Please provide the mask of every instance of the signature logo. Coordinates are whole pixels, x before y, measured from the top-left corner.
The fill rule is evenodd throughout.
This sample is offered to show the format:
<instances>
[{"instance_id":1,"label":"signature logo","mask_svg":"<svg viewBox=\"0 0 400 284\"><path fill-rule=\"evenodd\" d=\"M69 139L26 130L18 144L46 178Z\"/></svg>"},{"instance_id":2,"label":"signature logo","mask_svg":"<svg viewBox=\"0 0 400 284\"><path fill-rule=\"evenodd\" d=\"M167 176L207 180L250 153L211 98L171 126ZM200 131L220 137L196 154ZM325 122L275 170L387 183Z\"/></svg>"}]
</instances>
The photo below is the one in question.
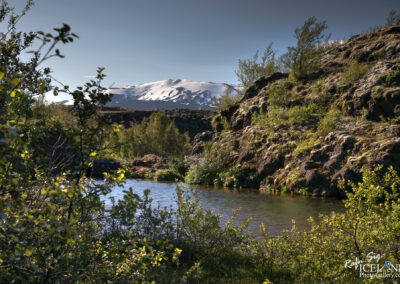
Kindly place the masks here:
<instances>
[{"instance_id":1,"label":"signature logo","mask_svg":"<svg viewBox=\"0 0 400 284\"><path fill-rule=\"evenodd\" d=\"M345 268L352 268L359 271L359 276L365 278L377 277L380 278L389 278L400 277L400 264L394 264L390 261L386 260L383 265L379 263L384 256L384 254L380 254L372 252L370 252L362 259L357 257L353 260L349 259L344 262Z\"/></svg>"}]
</instances>

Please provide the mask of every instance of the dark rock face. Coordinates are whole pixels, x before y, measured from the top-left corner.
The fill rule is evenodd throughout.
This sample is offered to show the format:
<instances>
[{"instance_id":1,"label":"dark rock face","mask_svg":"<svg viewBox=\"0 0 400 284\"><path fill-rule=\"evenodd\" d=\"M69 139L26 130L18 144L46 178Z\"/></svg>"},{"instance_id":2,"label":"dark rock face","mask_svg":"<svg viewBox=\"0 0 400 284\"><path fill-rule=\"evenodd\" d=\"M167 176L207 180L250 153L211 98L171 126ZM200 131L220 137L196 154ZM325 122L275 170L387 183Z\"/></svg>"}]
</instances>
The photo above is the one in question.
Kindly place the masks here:
<instances>
[{"instance_id":1,"label":"dark rock face","mask_svg":"<svg viewBox=\"0 0 400 284\"><path fill-rule=\"evenodd\" d=\"M261 156L257 164L257 174L260 176L267 176L271 175L283 166L284 162L284 160L282 156L278 154L270 153L268 151L264 153L264 156Z\"/></svg>"},{"instance_id":2,"label":"dark rock face","mask_svg":"<svg viewBox=\"0 0 400 284\"><path fill-rule=\"evenodd\" d=\"M372 96L371 100L368 103L368 118L375 121L379 121L382 116L386 118L387 117L391 118L396 117L400 115L400 90L390 90L381 95Z\"/></svg>"},{"instance_id":3,"label":"dark rock face","mask_svg":"<svg viewBox=\"0 0 400 284\"><path fill-rule=\"evenodd\" d=\"M236 161L240 164L241 164L250 160L254 157L254 151L253 153L250 149L246 148L247 149L243 149L239 155L238 161Z\"/></svg>"},{"instance_id":4,"label":"dark rock face","mask_svg":"<svg viewBox=\"0 0 400 284\"><path fill-rule=\"evenodd\" d=\"M168 167L166 160L166 159L163 158L153 154L149 154L144 156L140 159L136 160L132 163L133 168L134 167L139 168L141 167L148 168L167 169Z\"/></svg>"},{"instance_id":5,"label":"dark rock face","mask_svg":"<svg viewBox=\"0 0 400 284\"><path fill-rule=\"evenodd\" d=\"M197 134L194 138L192 144L191 143L190 155L194 155L197 154L202 153L204 149L203 144L203 142L208 142L212 140L214 136L214 133L211 131L208 131Z\"/></svg>"},{"instance_id":6,"label":"dark rock face","mask_svg":"<svg viewBox=\"0 0 400 284\"><path fill-rule=\"evenodd\" d=\"M139 159L135 160L132 164L131 172L130 174L134 177L147 178L154 177L157 172L165 170L169 168L168 163L166 159L153 154L148 154Z\"/></svg>"}]
</instances>

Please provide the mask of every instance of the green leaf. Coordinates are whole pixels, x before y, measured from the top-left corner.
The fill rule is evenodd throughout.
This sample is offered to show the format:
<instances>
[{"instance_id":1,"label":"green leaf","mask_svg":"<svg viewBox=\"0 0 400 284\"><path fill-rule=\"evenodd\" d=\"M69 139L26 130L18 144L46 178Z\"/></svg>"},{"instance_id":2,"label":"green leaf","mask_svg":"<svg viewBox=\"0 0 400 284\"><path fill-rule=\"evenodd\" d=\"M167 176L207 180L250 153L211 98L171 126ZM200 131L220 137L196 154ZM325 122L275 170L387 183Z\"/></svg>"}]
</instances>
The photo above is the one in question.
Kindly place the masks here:
<instances>
[{"instance_id":1,"label":"green leaf","mask_svg":"<svg viewBox=\"0 0 400 284\"><path fill-rule=\"evenodd\" d=\"M5 75L5 73L0 71L0 81Z\"/></svg>"},{"instance_id":2,"label":"green leaf","mask_svg":"<svg viewBox=\"0 0 400 284\"><path fill-rule=\"evenodd\" d=\"M21 81L17 78L15 78L11 81L13 86L17 86L20 82Z\"/></svg>"},{"instance_id":3,"label":"green leaf","mask_svg":"<svg viewBox=\"0 0 400 284\"><path fill-rule=\"evenodd\" d=\"M33 252L32 249L27 249L24 254L24 255L28 257L32 255Z\"/></svg>"}]
</instances>

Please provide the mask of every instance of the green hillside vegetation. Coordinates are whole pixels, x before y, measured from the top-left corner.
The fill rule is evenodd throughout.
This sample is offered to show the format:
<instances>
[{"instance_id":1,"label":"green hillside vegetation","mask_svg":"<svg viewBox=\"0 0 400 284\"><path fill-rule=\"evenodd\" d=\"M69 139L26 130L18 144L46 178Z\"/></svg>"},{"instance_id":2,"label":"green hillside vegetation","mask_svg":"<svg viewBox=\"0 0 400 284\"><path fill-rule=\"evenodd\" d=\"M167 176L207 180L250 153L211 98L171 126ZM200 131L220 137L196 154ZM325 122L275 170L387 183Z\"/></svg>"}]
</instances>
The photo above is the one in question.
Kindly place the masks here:
<instances>
[{"instance_id":1,"label":"green hillside vegetation","mask_svg":"<svg viewBox=\"0 0 400 284\"><path fill-rule=\"evenodd\" d=\"M164 140L186 146L188 142L187 135L179 133L165 116L156 114L138 126L127 129L108 123L98 110L110 100L101 84L105 77L103 68L99 68L96 78L73 90L52 85L49 69L43 67L47 59L54 57L62 58L61 46L72 43L77 37L66 24L50 33L40 32L23 33L16 30L15 25L33 4L29 0L24 10L18 14L4 0L0 5L0 20L7 28L0 35L0 283L9 283L272 283L354 283L360 281L358 270L344 265L347 260L366 259L370 252L384 256L384 260L396 264L400 262L398 243L400 236L400 177L394 169L380 167L361 171L362 178L359 183L340 181L339 188L351 188L345 201L346 212L320 217L321 221L310 220L311 229L307 231L292 230L275 237L268 236L265 226L260 226L263 236L260 240L245 232L246 225L234 226L234 217L220 227L220 217L213 212L202 209L195 191L178 185L176 192L176 210L153 206L147 192L141 199L132 188L125 190L122 199L106 207L103 201L114 185L123 185L126 171L122 168L104 172L104 181L92 179L93 165L102 157L125 155L141 155L152 151L176 157L183 155L173 147L156 143L157 135L165 135ZM324 134L339 114L335 109L325 113L318 102L310 102L306 105L292 104L292 93L283 106L283 116L277 115L284 127L307 124L307 119L314 119ZM230 129L226 129L223 138L228 147L218 143L205 145L205 158L222 178L236 176L234 170L223 167L228 161L222 150L232 152L237 142L229 138ZM49 91L69 93L75 101L72 108L44 106L37 98ZM129 134L134 141L141 139L155 145L135 146L121 153L114 141L130 140ZM256 113L254 120L269 134L270 128ZM20 55L33 49L31 60L23 61ZM365 282L387 283L386 279L365 279ZM310 132L296 133L300 137L314 134L310 125ZM247 181L252 181L250 174Z\"/></svg>"}]
</instances>

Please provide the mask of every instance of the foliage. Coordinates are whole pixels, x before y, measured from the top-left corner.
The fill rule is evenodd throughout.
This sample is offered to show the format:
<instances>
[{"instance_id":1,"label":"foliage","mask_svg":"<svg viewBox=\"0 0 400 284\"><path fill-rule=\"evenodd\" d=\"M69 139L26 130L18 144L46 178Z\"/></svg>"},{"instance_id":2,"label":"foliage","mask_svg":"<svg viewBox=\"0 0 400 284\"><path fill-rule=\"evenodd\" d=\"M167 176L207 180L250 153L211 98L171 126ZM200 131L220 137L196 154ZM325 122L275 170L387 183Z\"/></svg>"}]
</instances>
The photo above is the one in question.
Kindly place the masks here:
<instances>
[{"instance_id":1,"label":"foliage","mask_svg":"<svg viewBox=\"0 0 400 284\"><path fill-rule=\"evenodd\" d=\"M343 68L342 78L342 82L343 84L347 84L352 83L363 77L366 72L369 68L369 65L365 63L361 63L356 60L349 60Z\"/></svg>"},{"instance_id":2,"label":"foliage","mask_svg":"<svg viewBox=\"0 0 400 284\"><path fill-rule=\"evenodd\" d=\"M225 172L228 168L229 161L231 152L234 150L234 142L230 136L226 135L222 137L221 143L203 142L204 152L202 157L191 157L186 158L186 162L188 165L189 169L185 177L185 181L191 184L199 184L203 183L208 184L220 184L221 182L221 177L219 173ZM222 182L223 184L225 180L224 179Z\"/></svg>"},{"instance_id":3,"label":"foliage","mask_svg":"<svg viewBox=\"0 0 400 284\"><path fill-rule=\"evenodd\" d=\"M77 119L74 115L71 107L60 104L46 104L46 102L37 101L36 100L34 108L39 109L40 107L40 112L44 115L45 115L47 120L51 120L55 121L61 125L63 129L73 129L77 127Z\"/></svg>"},{"instance_id":4,"label":"foliage","mask_svg":"<svg viewBox=\"0 0 400 284\"><path fill-rule=\"evenodd\" d=\"M316 144L317 140L315 137L314 133L305 133L304 138L297 143L296 147L293 152L293 156L295 157L299 156L304 153L311 151L315 144Z\"/></svg>"},{"instance_id":5,"label":"foliage","mask_svg":"<svg viewBox=\"0 0 400 284\"><path fill-rule=\"evenodd\" d=\"M287 68L291 70L293 77L298 80L306 80L318 70L319 66L320 57L323 51L323 42L328 40L329 36L322 34L327 27L326 21L318 22L314 16L305 21L302 27L295 29L295 37L297 41L296 46L288 47L288 51L281 59Z\"/></svg>"},{"instance_id":6,"label":"foliage","mask_svg":"<svg viewBox=\"0 0 400 284\"><path fill-rule=\"evenodd\" d=\"M400 178L392 168L384 171L379 167L374 170L363 170L362 182L356 184L349 182L343 182L341 187L350 186L352 193L348 193L345 203L346 211L342 213L333 213L329 215L321 215L318 221L309 219L311 229L307 231L296 230L295 222L292 229L274 237L268 235L264 226L261 226L262 237L258 239L242 239L240 245L231 247L223 252L225 256L218 258L219 267L229 267L232 262L236 264L237 269L233 274L237 281L250 281L259 282L266 278L276 283L324 283L328 282L343 283L355 283L360 281L358 266L348 267L349 263L358 260L367 261L367 255L372 253L384 256L380 264L387 260L394 264L399 263L398 249L400 206L399 200ZM209 281L217 279L219 269L212 268L201 263L197 269L199 269L198 279ZM231 257L225 259L228 250Z\"/></svg>"},{"instance_id":7,"label":"foliage","mask_svg":"<svg viewBox=\"0 0 400 284\"><path fill-rule=\"evenodd\" d=\"M284 109L282 108L273 107L269 107L265 113L262 109L257 113L257 112L253 113L252 118L252 123L259 126L264 129L268 130L269 131L273 131L275 126L279 125L285 121Z\"/></svg>"},{"instance_id":8,"label":"foliage","mask_svg":"<svg viewBox=\"0 0 400 284\"><path fill-rule=\"evenodd\" d=\"M170 169L168 169L166 170L158 171L156 174L154 179L157 181L172 181L179 180L180 178L180 176L174 171Z\"/></svg>"},{"instance_id":9,"label":"foliage","mask_svg":"<svg viewBox=\"0 0 400 284\"><path fill-rule=\"evenodd\" d=\"M224 94L224 95L219 98L216 102L215 105L218 112L221 112L222 110L226 110L228 109L240 100L242 94L240 92L232 91L232 89L228 89Z\"/></svg>"},{"instance_id":10,"label":"foliage","mask_svg":"<svg viewBox=\"0 0 400 284\"><path fill-rule=\"evenodd\" d=\"M221 115L220 113L219 113L212 117L211 124L215 132L222 132L230 130L229 129L229 124L226 117Z\"/></svg>"},{"instance_id":11,"label":"foliage","mask_svg":"<svg viewBox=\"0 0 400 284\"><path fill-rule=\"evenodd\" d=\"M395 124L399 124L400 122L400 116L395 117L391 118L385 117L382 115L381 114L380 118L382 122L393 125Z\"/></svg>"},{"instance_id":12,"label":"foliage","mask_svg":"<svg viewBox=\"0 0 400 284\"><path fill-rule=\"evenodd\" d=\"M335 109L331 109L319 122L317 126L317 130L316 134L319 136L324 136L331 132L331 131L335 130L336 127L341 124L342 119L343 115L339 110Z\"/></svg>"},{"instance_id":13,"label":"foliage","mask_svg":"<svg viewBox=\"0 0 400 284\"><path fill-rule=\"evenodd\" d=\"M238 64L238 68L235 72L239 82L240 82L244 89L248 88L251 84L259 78L263 76L267 76L272 74L280 70L278 62L275 58L276 52L272 48L272 43L270 43L265 50L263 55L259 63L259 55L258 51L254 54L252 58L243 60L239 60Z\"/></svg>"},{"instance_id":14,"label":"foliage","mask_svg":"<svg viewBox=\"0 0 400 284\"><path fill-rule=\"evenodd\" d=\"M379 168L374 171L368 170L363 171L363 181L357 185L350 183L352 192L345 201L346 211L342 213L333 213L329 216L320 216L320 222L310 219L311 230L306 232L297 231L294 227L289 235L283 235L272 241L264 238L263 242L272 252L267 256L280 255L273 264L281 274L285 273L293 281L304 283L330 282L351 283L360 281L359 272L356 267L349 268L345 266L347 260L353 261L357 258L365 261L369 252L382 255L393 263L399 263L396 240L399 236L398 224L399 208L399 177L396 172L390 169L384 174L379 173ZM270 279L274 280L273 275L267 275ZM277 273L278 278L282 280L282 276ZM268 244L276 245L275 249Z\"/></svg>"},{"instance_id":15,"label":"foliage","mask_svg":"<svg viewBox=\"0 0 400 284\"><path fill-rule=\"evenodd\" d=\"M319 107L316 104L312 103L311 104L299 106L294 106L290 108L286 111L287 119L290 124L298 123L299 124L305 123L310 120L321 112Z\"/></svg>"},{"instance_id":16,"label":"foliage","mask_svg":"<svg viewBox=\"0 0 400 284\"><path fill-rule=\"evenodd\" d=\"M295 106L287 108L270 106L265 114L261 109L259 113L254 113L252 119L253 123L267 130L272 131L274 130L274 127L280 124L288 125L301 124L306 123L313 120L313 118L320 116L321 111L320 107L313 103L307 105Z\"/></svg>"},{"instance_id":17,"label":"foliage","mask_svg":"<svg viewBox=\"0 0 400 284\"><path fill-rule=\"evenodd\" d=\"M121 148L120 157L130 160L135 157L140 157L150 153L164 157L175 158L182 158L187 152L189 148L189 143L190 139L187 133L181 134L172 121L164 113L152 113L150 117L143 120L141 124L137 125L131 125L131 127L126 129L120 129L116 143L116 147Z\"/></svg>"},{"instance_id":18,"label":"foliage","mask_svg":"<svg viewBox=\"0 0 400 284\"><path fill-rule=\"evenodd\" d=\"M185 181L190 184L214 184L214 181L218 173L218 171L215 167L215 166L208 164L208 162L203 158L199 158L195 160L197 161L192 161L190 162L188 172L187 172L185 177Z\"/></svg>"},{"instance_id":19,"label":"foliage","mask_svg":"<svg viewBox=\"0 0 400 284\"><path fill-rule=\"evenodd\" d=\"M290 102L294 97L293 93L290 89L289 91L285 86L279 85L272 88L268 89L267 94L270 105L275 106L284 107L288 106Z\"/></svg>"},{"instance_id":20,"label":"foliage","mask_svg":"<svg viewBox=\"0 0 400 284\"><path fill-rule=\"evenodd\" d=\"M384 86L389 87L400 86L400 70L396 70L396 71L388 73L385 78L385 82L383 84Z\"/></svg>"},{"instance_id":21,"label":"foliage","mask_svg":"<svg viewBox=\"0 0 400 284\"><path fill-rule=\"evenodd\" d=\"M221 172L219 172L217 177L214 181L215 186L216 185L222 185L226 187L232 187L237 188L239 185L239 179L241 174L238 168L237 167L233 167Z\"/></svg>"},{"instance_id":22,"label":"foliage","mask_svg":"<svg viewBox=\"0 0 400 284\"><path fill-rule=\"evenodd\" d=\"M384 26L388 27L398 25L400 25L400 14L395 11L396 10L391 10L388 15L386 19L386 25Z\"/></svg>"}]
</instances>

